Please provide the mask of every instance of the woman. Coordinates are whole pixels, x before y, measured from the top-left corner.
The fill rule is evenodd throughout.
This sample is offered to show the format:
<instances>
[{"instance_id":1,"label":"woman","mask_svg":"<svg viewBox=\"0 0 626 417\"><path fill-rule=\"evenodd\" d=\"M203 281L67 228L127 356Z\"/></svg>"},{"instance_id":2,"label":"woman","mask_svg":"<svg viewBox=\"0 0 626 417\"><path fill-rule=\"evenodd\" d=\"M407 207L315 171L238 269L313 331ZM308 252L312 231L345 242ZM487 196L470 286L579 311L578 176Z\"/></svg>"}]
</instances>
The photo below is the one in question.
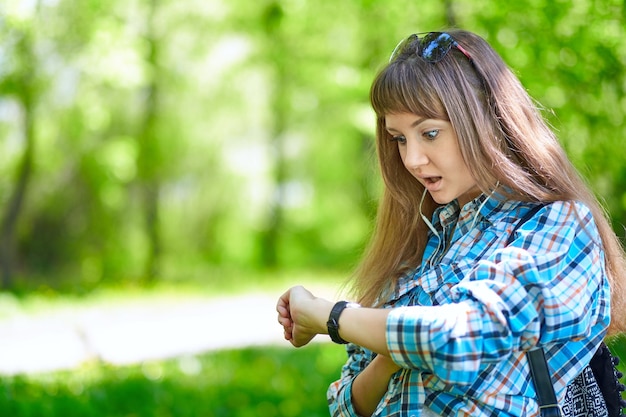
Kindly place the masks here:
<instances>
[{"instance_id":1,"label":"woman","mask_svg":"<svg viewBox=\"0 0 626 417\"><path fill-rule=\"evenodd\" d=\"M329 333L334 341L347 344L349 357L339 380L330 386L328 396L332 416L416 416L420 415L529 416L540 412L525 352L542 347L547 357L558 400L563 403L567 385L584 370L608 331L625 330L624 316L610 315L610 310L620 311L626 266L624 252L596 199L576 171L526 91L499 56L481 37L465 31L411 35L396 48L388 64L373 82L370 99L377 116L377 151L385 186L378 213L375 232L352 284L359 306L319 299L302 287L294 287L281 296L277 304L278 318L287 338L295 347L306 345L315 335ZM518 226L518 220L535 208L537 213Z\"/></svg>"}]
</instances>

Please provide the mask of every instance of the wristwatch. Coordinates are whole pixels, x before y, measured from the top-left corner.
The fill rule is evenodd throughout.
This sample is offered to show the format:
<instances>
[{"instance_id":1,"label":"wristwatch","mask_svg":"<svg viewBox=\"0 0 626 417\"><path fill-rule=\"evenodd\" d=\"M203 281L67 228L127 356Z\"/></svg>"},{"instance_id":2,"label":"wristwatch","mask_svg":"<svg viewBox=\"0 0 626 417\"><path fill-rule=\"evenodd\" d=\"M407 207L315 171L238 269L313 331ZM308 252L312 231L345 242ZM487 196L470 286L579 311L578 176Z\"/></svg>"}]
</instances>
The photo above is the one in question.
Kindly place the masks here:
<instances>
[{"instance_id":1,"label":"wristwatch","mask_svg":"<svg viewBox=\"0 0 626 417\"><path fill-rule=\"evenodd\" d=\"M327 324L328 333L332 341L338 344L347 344L348 342L341 338L339 334L339 326L338 321L341 314L345 308L360 308L361 306L356 303L344 301L338 301L333 307L330 314L328 319Z\"/></svg>"}]
</instances>

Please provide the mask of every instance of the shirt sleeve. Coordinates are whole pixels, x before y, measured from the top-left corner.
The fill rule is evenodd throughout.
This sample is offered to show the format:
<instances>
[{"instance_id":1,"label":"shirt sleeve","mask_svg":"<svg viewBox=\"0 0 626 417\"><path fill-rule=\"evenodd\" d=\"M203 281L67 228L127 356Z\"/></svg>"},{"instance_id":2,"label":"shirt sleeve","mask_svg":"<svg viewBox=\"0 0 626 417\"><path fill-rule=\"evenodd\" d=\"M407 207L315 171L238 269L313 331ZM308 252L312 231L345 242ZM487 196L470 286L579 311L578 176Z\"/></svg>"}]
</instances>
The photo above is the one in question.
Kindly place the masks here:
<instances>
[{"instance_id":1,"label":"shirt sleeve","mask_svg":"<svg viewBox=\"0 0 626 417\"><path fill-rule=\"evenodd\" d=\"M610 295L604 267L604 256L599 235L590 211L581 204L558 202L546 207L520 227L512 244L494 251L487 257L475 262L464 272L462 280L451 289L451 303L437 306L412 306L393 309L387 320L387 343L393 360L401 366L430 371L447 383L468 384L474 382L484 367L507 358L515 351L526 350L535 346L583 339L591 334L605 332L608 325Z\"/></svg>"},{"instance_id":2,"label":"shirt sleeve","mask_svg":"<svg viewBox=\"0 0 626 417\"><path fill-rule=\"evenodd\" d=\"M374 358L374 354L367 350L351 343L345 346L348 354L348 359L342 370L340 379L332 383L328 389L327 396L329 407L331 417L359 417L353 406L351 394L353 381L356 377Z\"/></svg>"}]
</instances>

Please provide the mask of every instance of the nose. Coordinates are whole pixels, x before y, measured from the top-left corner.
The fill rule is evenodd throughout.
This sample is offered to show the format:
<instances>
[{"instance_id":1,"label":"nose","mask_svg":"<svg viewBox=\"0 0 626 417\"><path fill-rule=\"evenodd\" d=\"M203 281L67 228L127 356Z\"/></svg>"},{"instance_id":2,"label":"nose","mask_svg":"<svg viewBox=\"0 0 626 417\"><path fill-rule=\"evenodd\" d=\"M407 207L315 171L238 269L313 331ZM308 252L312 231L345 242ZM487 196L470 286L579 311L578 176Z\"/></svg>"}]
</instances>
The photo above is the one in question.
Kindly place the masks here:
<instances>
[{"instance_id":1,"label":"nose","mask_svg":"<svg viewBox=\"0 0 626 417\"><path fill-rule=\"evenodd\" d=\"M428 158L422 147L417 141L412 141L408 140L405 147L405 151L402 159L406 169L412 172L416 171L422 166L428 164Z\"/></svg>"}]
</instances>

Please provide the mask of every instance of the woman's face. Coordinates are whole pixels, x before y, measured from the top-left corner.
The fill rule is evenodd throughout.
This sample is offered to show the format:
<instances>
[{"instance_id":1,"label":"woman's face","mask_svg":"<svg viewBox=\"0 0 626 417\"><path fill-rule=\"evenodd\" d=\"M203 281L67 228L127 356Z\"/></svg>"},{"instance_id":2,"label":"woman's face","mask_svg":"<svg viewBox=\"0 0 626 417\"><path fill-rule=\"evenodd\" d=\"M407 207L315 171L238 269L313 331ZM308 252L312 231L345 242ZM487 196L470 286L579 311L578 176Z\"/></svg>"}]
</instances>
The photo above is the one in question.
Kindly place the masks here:
<instances>
[{"instance_id":1,"label":"woman's face","mask_svg":"<svg viewBox=\"0 0 626 417\"><path fill-rule=\"evenodd\" d=\"M461 207L480 194L478 187L462 157L456 135L448 121L436 119L427 119L411 113L386 114L385 119L386 129L398 146L399 153L405 167L428 191L437 204L446 204L457 198Z\"/></svg>"}]
</instances>

